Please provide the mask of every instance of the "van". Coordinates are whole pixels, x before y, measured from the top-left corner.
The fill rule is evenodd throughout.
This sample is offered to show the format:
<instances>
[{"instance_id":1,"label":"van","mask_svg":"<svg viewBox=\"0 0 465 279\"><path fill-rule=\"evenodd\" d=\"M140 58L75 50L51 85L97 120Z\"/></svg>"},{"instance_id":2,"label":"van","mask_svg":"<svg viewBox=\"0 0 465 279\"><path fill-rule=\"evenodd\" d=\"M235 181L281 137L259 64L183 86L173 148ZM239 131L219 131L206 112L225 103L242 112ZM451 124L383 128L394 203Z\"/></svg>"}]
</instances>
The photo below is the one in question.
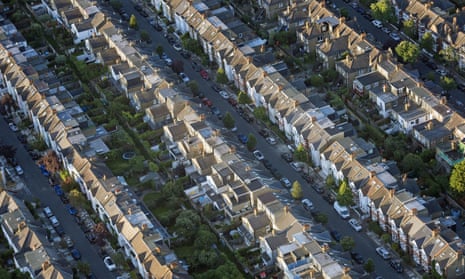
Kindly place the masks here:
<instances>
[{"instance_id":1,"label":"van","mask_svg":"<svg viewBox=\"0 0 465 279\"><path fill-rule=\"evenodd\" d=\"M341 206L336 200L333 205L333 206L336 211L340 216L342 219L346 219L350 217L349 211L347 207L345 206Z\"/></svg>"},{"instance_id":2,"label":"van","mask_svg":"<svg viewBox=\"0 0 465 279\"><path fill-rule=\"evenodd\" d=\"M47 218L51 218L49 217L53 216L53 214L50 208L51 207L45 207L43 210L43 211Z\"/></svg>"}]
</instances>

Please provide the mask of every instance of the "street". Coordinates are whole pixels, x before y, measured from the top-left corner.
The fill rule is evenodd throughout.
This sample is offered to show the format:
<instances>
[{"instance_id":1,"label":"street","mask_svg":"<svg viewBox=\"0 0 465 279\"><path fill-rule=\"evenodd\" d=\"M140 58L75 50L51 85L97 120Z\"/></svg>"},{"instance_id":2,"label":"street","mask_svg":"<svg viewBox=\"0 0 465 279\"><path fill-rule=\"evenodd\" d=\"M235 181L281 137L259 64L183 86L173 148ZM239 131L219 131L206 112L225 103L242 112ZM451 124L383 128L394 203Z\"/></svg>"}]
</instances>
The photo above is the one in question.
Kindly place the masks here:
<instances>
[{"instance_id":1,"label":"street","mask_svg":"<svg viewBox=\"0 0 465 279\"><path fill-rule=\"evenodd\" d=\"M82 261L88 263L93 274L98 278L114 278L113 274L107 270L102 259L97 252L97 248L88 241L84 233L68 212L63 204L50 185L47 178L43 176L38 167L16 137L17 135L9 129L7 122L3 119L0 123L1 136L4 144L12 145L17 149L16 154L17 161L24 171L23 179L29 191L32 195L26 195L23 198L32 202L36 199L40 200L42 207L49 206L63 227L66 234L70 236L74 243L76 248L78 248L82 256Z\"/></svg>"}]
</instances>

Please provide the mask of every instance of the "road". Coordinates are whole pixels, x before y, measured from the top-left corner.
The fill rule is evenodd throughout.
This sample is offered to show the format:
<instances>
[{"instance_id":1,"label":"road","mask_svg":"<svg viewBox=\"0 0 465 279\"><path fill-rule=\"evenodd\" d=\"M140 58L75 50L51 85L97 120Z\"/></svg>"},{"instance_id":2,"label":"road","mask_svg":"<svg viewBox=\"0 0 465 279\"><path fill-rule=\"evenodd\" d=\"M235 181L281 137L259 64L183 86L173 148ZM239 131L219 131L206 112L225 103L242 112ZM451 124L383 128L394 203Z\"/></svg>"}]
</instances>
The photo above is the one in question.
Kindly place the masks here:
<instances>
[{"instance_id":1,"label":"road","mask_svg":"<svg viewBox=\"0 0 465 279\"><path fill-rule=\"evenodd\" d=\"M148 20L139 15L134 9L130 1L123 1L122 3L125 10L130 14L134 14L137 18L139 29L148 31L153 42L156 42L154 47L161 45L168 56L173 59L184 61L184 73L192 80L196 80L200 89L213 103L223 114L228 111L231 113L239 130L234 134L231 132L224 132L226 139L230 139L234 145L239 147L238 152L244 154L246 158L253 160L253 156L249 153L243 145L239 144L234 135L239 133L247 135L251 133L255 135L257 139L257 147L281 174L285 174L292 181L298 180L303 185L304 197L309 198L313 202L316 209L328 215L330 227L338 230L341 234L353 237L356 243L355 251L359 252L365 259L369 258L373 259L376 269L376 273L386 278L390 278L394 271L388 264L376 254L375 249L378 246L364 233L357 233L348 225L347 221L341 219L330 204L323 200L319 194L294 171L294 169L280 157L283 150L275 145L269 145L262 136L258 135L258 128L256 124L251 124L244 120L229 103L211 88L213 81L206 81L200 77L199 73L194 71L190 65L190 61L183 58L168 42L163 36L162 32L158 32L149 24ZM360 25L364 26L365 30L374 34L377 32L382 33L380 39L387 40L389 37L371 24L368 20L358 15ZM221 121L212 115L208 119L212 121L214 126L221 127ZM353 16L358 13L352 8L341 1L340 2L347 7L350 15ZM409 278L404 274L395 277L398 278ZM287 189L280 187L286 191ZM271 177L270 173L266 172Z\"/></svg>"},{"instance_id":2,"label":"road","mask_svg":"<svg viewBox=\"0 0 465 279\"><path fill-rule=\"evenodd\" d=\"M0 126L1 136L4 144L12 145L17 149L16 156L17 161L22 167L24 171L23 179L28 189L32 195L29 199L31 201L35 200L36 198L40 200L42 206L49 206L63 227L67 235L71 237L74 242L76 248L78 248L82 257L82 261L89 263L92 273L98 278L114 278L115 276L106 269L102 259L97 252L97 248L89 243L82 230L67 211L64 205L55 193L49 183L47 178L43 176L41 172L17 138L15 133L10 130L5 120L0 120ZM26 199L29 197L23 197Z\"/></svg>"}]
</instances>

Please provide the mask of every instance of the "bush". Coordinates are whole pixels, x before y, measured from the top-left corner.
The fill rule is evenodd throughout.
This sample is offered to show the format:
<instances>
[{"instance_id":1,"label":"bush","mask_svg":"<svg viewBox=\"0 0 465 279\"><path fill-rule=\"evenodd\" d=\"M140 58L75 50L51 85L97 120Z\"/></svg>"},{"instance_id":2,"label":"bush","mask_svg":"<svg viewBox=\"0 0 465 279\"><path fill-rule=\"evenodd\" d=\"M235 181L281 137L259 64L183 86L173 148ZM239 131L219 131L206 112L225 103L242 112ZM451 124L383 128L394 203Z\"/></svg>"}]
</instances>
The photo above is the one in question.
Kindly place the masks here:
<instances>
[{"instance_id":1,"label":"bush","mask_svg":"<svg viewBox=\"0 0 465 279\"><path fill-rule=\"evenodd\" d=\"M368 229L373 232L375 233L379 236L381 236L383 232L379 225L377 225L379 224L373 221L370 221L368 225Z\"/></svg>"}]
</instances>

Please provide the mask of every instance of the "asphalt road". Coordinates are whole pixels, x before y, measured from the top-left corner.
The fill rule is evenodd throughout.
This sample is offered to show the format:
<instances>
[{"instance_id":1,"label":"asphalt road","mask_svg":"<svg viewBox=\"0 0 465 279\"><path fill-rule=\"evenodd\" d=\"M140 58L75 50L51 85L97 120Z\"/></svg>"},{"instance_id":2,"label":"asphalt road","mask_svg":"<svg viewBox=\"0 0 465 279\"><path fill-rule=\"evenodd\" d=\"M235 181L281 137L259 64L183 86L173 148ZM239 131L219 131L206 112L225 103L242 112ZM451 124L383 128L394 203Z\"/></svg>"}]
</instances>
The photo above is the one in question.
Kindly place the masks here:
<instances>
[{"instance_id":1,"label":"asphalt road","mask_svg":"<svg viewBox=\"0 0 465 279\"><path fill-rule=\"evenodd\" d=\"M369 258L373 259L376 269L376 273L386 278L390 278L395 271L389 266L389 264L376 254L375 249L377 246L364 232L356 232L348 225L347 221L341 219L330 204L323 200L319 194L294 171L289 164L284 161L280 156L283 151L275 145L269 145L262 136L258 134L257 124L250 124L241 117L230 104L211 88L214 83L211 81L206 81L200 77L199 73L194 71L191 66L190 61L183 58L168 42L163 36L163 32L158 32L149 24L147 19L142 17L134 10L133 5L130 1L123 1L123 6L128 13L136 15L139 26L139 30L144 30L148 31L155 46L161 45L168 56L173 59L184 61L184 73L192 80L196 80L199 86L200 91L204 93L223 114L228 111L231 113L239 130L235 134L241 133L247 135L251 133L256 135L257 141L257 147L281 174L284 174L292 182L299 179L304 191L304 197L308 198L313 202L316 209L321 212L325 213L329 218L328 227L336 229L344 236L352 236L356 243L355 251L359 252L365 259ZM374 26L367 20L361 16L352 8L341 1L335 1L346 6L351 16L357 14L358 20L360 24L367 32L375 34L380 33L380 39L389 39L387 35ZM244 154L249 159L253 160L253 158L243 145L239 144L232 132L224 132L226 138L230 138L233 144L239 147L238 152ZM208 120L213 122L213 126L221 127L221 121L211 114ZM409 278L404 274L396 274L396 278ZM288 189L281 187L284 192Z\"/></svg>"},{"instance_id":2,"label":"asphalt road","mask_svg":"<svg viewBox=\"0 0 465 279\"><path fill-rule=\"evenodd\" d=\"M15 133L10 130L6 121L2 118L0 125L1 137L3 140L3 144L13 145L17 149L16 156L17 161L25 171L22 177L32 196L28 197L26 196L23 198L32 201L37 198L40 200L42 207L49 206L63 227L66 234L70 236L74 242L76 248L80 251L83 261L89 264L93 274L98 278L112 278L116 277L112 273L108 271L103 262L103 259L98 255L96 247L90 244L80 227L73 219L67 211L64 205L55 193L53 189L50 185L47 178L43 176L41 172L17 138Z\"/></svg>"}]
</instances>

